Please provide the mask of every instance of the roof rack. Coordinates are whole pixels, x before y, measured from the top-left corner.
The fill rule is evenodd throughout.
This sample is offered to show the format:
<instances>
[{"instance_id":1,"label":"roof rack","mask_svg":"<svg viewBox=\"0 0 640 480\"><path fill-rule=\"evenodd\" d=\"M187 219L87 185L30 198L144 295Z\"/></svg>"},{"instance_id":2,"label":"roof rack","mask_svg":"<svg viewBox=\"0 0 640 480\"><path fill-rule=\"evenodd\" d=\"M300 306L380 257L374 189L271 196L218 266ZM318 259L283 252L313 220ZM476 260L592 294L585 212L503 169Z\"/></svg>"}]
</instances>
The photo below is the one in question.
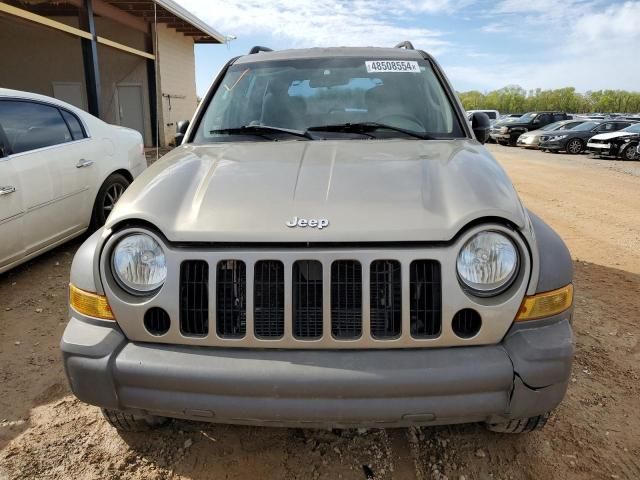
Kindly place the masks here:
<instances>
[{"instance_id":1,"label":"roof rack","mask_svg":"<svg viewBox=\"0 0 640 480\"><path fill-rule=\"evenodd\" d=\"M393 48L403 48L409 50L414 50L414 48L413 44L409 41L404 41L399 43Z\"/></svg>"},{"instance_id":2,"label":"roof rack","mask_svg":"<svg viewBox=\"0 0 640 480\"><path fill-rule=\"evenodd\" d=\"M249 54L256 54L260 52L270 52L274 51L270 48L262 46L255 46L250 49Z\"/></svg>"}]
</instances>

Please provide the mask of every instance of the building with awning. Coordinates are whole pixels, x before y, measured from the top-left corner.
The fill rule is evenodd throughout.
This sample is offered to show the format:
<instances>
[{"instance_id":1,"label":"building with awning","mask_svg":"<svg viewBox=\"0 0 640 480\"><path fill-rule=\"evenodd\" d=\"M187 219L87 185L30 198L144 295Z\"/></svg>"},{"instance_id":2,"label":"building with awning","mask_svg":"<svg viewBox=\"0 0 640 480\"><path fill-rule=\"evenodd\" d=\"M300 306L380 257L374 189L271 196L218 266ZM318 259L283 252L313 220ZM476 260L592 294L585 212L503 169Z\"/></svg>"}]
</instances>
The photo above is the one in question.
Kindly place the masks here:
<instances>
[{"instance_id":1,"label":"building with awning","mask_svg":"<svg viewBox=\"0 0 640 480\"><path fill-rule=\"evenodd\" d=\"M147 146L166 146L173 140L177 121L191 118L197 105L194 44L223 44L225 37L203 21L171 0L9 0L0 2L0 86L48 95L71 103L111 123L133 128L141 132Z\"/></svg>"}]
</instances>

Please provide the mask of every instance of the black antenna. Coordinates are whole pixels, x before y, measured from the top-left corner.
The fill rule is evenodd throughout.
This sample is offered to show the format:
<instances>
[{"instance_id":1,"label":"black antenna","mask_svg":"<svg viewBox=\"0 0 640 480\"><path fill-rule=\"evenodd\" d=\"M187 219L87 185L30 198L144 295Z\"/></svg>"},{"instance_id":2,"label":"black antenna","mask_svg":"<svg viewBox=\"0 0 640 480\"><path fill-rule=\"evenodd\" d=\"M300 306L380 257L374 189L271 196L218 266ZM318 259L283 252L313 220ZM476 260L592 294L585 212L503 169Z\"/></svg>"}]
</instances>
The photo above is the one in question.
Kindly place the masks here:
<instances>
[{"instance_id":1,"label":"black antenna","mask_svg":"<svg viewBox=\"0 0 640 480\"><path fill-rule=\"evenodd\" d=\"M254 46L249 52L249 54L256 54L260 52L270 52L274 51L270 48L262 46Z\"/></svg>"},{"instance_id":2,"label":"black antenna","mask_svg":"<svg viewBox=\"0 0 640 480\"><path fill-rule=\"evenodd\" d=\"M409 41L404 41L399 43L393 48L403 48L409 50L414 50L414 48L413 44Z\"/></svg>"}]
</instances>

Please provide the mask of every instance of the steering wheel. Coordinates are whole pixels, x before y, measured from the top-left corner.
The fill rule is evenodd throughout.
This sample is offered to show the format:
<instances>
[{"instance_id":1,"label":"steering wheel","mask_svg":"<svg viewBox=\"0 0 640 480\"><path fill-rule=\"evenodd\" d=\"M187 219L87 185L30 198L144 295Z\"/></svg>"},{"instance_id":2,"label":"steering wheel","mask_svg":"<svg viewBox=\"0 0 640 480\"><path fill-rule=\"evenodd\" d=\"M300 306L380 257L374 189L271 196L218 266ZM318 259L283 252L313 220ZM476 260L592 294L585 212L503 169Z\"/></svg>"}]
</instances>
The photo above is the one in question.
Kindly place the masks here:
<instances>
[{"instance_id":1,"label":"steering wheel","mask_svg":"<svg viewBox=\"0 0 640 480\"><path fill-rule=\"evenodd\" d=\"M394 114L386 114L380 117L375 120L376 123L386 124L400 127L401 128L407 128L402 126L404 122L398 122L388 121L394 119L398 119L410 122L418 127L415 131L424 131L425 128L421 121L415 116L411 114L405 113L398 113Z\"/></svg>"}]
</instances>

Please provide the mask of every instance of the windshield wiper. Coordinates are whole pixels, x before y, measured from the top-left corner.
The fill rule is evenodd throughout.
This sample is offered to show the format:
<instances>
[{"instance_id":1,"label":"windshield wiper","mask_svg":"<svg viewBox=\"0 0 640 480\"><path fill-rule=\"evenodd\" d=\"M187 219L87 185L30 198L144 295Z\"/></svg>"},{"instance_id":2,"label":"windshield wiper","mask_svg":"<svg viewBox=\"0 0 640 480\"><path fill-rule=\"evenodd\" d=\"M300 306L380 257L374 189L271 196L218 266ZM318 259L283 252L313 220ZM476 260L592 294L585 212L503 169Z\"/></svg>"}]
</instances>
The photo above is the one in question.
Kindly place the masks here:
<instances>
[{"instance_id":1,"label":"windshield wiper","mask_svg":"<svg viewBox=\"0 0 640 480\"><path fill-rule=\"evenodd\" d=\"M274 139L266 134L272 133L284 133L299 137L310 139L313 139L311 135L304 131L283 128L264 125L247 125L243 126L231 128L217 129L212 130L208 133L213 134L244 135L244 134L261 136L261 137L269 139Z\"/></svg>"},{"instance_id":2,"label":"windshield wiper","mask_svg":"<svg viewBox=\"0 0 640 480\"><path fill-rule=\"evenodd\" d=\"M425 140L434 140L435 138L423 133L413 131L394 126L376 122L362 122L358 123L350 123L317 126L308 127L307 132L312 131L346 132L363 133L384 129L402 133L406 135Z\"/></svg>"}]
</instances>

